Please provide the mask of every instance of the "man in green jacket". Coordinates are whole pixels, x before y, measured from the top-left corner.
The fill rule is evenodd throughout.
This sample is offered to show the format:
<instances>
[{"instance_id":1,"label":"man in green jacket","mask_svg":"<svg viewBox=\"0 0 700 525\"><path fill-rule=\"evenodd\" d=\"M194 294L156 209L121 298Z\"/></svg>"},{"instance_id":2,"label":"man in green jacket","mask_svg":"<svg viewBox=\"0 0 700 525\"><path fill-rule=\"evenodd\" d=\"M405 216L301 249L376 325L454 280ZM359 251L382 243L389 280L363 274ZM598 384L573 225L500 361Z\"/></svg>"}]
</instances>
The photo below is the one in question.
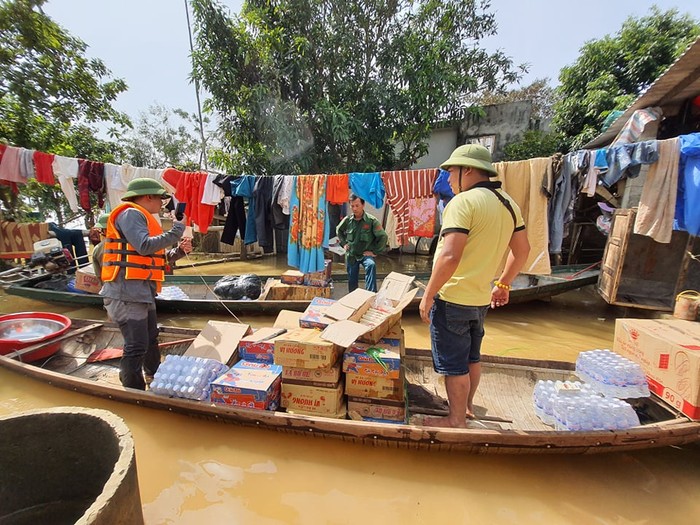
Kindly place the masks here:
<instances>
[{"instance_id":1,"label":"man in green jacket","mask_svg":"<svg viewBox=\"0 0 700 525\"><path fill-rule=\"evenodd\" d=\"M387 235L377 219L364 211L365 201L352 193L349 200L352 214L347 216L341 221L336 230L340 245L346 249L346 265L348 273L348 288L350 293L358 287L360 264L365 269L365 288L373 292L377 292L375 256L387 250Z\"/></svg>"}]
</instances>

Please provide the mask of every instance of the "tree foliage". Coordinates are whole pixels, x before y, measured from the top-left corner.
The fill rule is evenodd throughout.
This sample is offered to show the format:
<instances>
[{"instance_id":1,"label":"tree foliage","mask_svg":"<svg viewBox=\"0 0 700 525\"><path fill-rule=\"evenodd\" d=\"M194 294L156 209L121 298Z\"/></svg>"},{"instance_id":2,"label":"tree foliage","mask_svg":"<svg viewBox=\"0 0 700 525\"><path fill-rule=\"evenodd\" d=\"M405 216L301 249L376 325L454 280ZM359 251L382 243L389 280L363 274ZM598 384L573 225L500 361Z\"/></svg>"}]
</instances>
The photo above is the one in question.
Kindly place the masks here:
<instances>
[{"instance_id":1,"label":"tree foliage","mask_svg":"<svg viewBox=\"0 0 700 525\"><path fill-rule=\"evenodd\" d=\"M681 15L674 9L662 12L658 7L652 7L649 15L641 18L628 17L616 35L590 41L582 47L580 56L575 63L562 69L559 77L560 85L557 89L557 101L554 106L555 116L553 122L555 129L563 133L574 148L578 148L596 136L609 113L614 110L624 110L700 35L700 24L688 15Z\"/></svg>"},{"instance_id":2,"label":"tree foliage","mask_svg":"<svg viewBox=\"0 0 700 525\"><path fill-rule=\"evenodd\" d=\"M563 136L558 133L539 130L527 130L518 141L510 143L504 146L504 161L510 161L525 160L540 157L548 157L563 149Z\"/></svg>"},{"instance_id":3,"label":"tree foliage","mask_svg":"<svg viewBox=\"0 0 700 525\"><path fill-rule=\"evenodd\" d=\"M150 106L147 112L142 112L136 122L133 129L127 133L123 141L124 156L123 160L137 166L147 166L153 168L162 168L173 166L180 169L196 171L202 167L202 148L196 116L190 114L180 109L170 109L158 104Z\"/></svg>"},{"instance_id":4,"label":"tree foliage","mask_svg":"<svg viewBox=\"0 0 700 525\"><path fill-rule=\"evenodd\" d=\"M129 119L110 105L127 86L122 79L110 79L110 72L101 60L88 58L85 54L86 44L71 35L41 10L47 0L15 0L0 2L0 140L15 146L95 160L111 160L118 149L116 145L96 138L92 125L98 122L108 122L119 127L129 125ZM52 210L61 221L67 211L67 204L60 189L34 185L23 189L32 203L24 203L5 188L0 187L1 197L9 215L20 218L33 202L60 203ZM49 211L42 206L41 211Z\"/></svg>"},{"instance_id":5,"label":"tree foliage","mask_svg":"<svg viewBox=\"0 0 700 525\"><path fill-rule=\"evenodd\" d=\"M486 0L247 0L239 16L233 18L214 0L192 0L197 40L193 74L212 95L205 107L218 113L222 145L214 159L228 170L258 173L286 173L373 170L407 167L426 152L431 124L441 120L461 118L469 100L483 90L497 91L520 77L517 69L502 52L488 53L478 45L481 39L496 32L495 20Z\"/></svg>"}]
</instances>

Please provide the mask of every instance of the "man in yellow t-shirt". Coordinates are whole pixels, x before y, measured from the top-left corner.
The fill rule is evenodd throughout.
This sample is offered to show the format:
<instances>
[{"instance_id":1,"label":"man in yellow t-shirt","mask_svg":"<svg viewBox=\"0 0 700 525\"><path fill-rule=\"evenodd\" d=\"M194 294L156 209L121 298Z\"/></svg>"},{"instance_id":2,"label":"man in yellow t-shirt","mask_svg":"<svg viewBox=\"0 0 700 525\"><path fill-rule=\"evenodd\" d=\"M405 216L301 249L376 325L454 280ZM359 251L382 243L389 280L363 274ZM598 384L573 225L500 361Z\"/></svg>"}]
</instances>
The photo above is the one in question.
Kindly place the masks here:
<instances>
[{"instance_id":1,"label":"man in yellow t-shirt","mask_svg":"<svg viewBox=\"0 0 700 525\"><path fill-rule=\"evenodd\" d=\"M526 261L530 248L521 212L517 205L501 188L501 183L488 179L497 175L489 151L481 145L468 144L457 148L440 167L450 172L449 183L456 196L445 207L439 241L434 258L432 273L419 307L422 320L430 325L434 369L445 378L449 407L448 417L425 419L425 425L464 428L468 425L466 419L474 417L473 400L481 375L480 350L484 332L484 321L489 305L494 308L507 304L512 282ZM493 286L491 283L504 256L510 248L503 272Z\"/></svg>"}]
</instances>

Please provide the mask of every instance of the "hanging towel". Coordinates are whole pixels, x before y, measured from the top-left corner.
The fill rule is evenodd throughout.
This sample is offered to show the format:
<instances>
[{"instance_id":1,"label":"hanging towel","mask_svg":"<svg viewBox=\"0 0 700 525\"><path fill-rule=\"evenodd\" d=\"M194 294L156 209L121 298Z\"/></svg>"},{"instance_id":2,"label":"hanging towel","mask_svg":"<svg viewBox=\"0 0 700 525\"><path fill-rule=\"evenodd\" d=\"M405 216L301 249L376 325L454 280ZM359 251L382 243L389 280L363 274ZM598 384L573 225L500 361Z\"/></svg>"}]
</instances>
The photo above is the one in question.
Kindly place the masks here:
<instances>
[{"instance_id":1,"label":"hanging towel","mask_svg":"<svg viewBox=\"0 0 700 525\"><path fill-rule=\"evenodd\" d=\"M329 203L334 204L343 204L349 201L349 178L347 174L328 175L327 188L327 198Z\"/></svg>"},{"instance_id":2,"label":"hanging towel","mask_svg":"<svg viewBox=\"0 0 700 525\"><path fill-rule=\"evenodd\" d=\"M408 218L409 214L409 199L429 197L433 194L433 187L436 181L438 171L434 169L421 169L419 170L406 170L382 172L381 176L386 190L386 199L396 217L397 223L396 233L399 243L403 245L408 244L409 230Z\"/></svg>"},{"instance_id":3,"label":"hanging towel","mask_svg":"<svg viewBox=\"0 0 700 525\"><path fill-rule=\"evenodd\" d=\"M38 151L35 151L33 155L36 177L37 181L44 184L51 185L56 184L52 165L55 155Z\"/></svg>"},{"instance_id":4,"label":"hanging towel","mask_svg":"<svg viewBox=\"0 0 700 525\"><path fill-rule=\"evenodd\" d=\"M288 264L299 269L303 274L325 270L324 247L328 247L329 235L329 221L327 220L326 175L305 175L294 178L290 203L291 210L289 239L288 246Z\"/></svg>"},{"instance_id":5,"label":"hanging towel","mask_svg":"<svg viewBox=\"0 0 700 525\"><path fill-rule=\"evenodd\" d=\"M634 233L648 236L660 243L670 243L671 239L677 198L680 146L680 141L677 137L672 139L659 141L659 160L649 168L643 187L638 210L634 226Z\"/></svg>"},{"instance_id":6,"label":"hanging towel","mask_svg":"<svg viewBox=\"0 0 700 525\"><path fill-rule=\"evenodd\" d=\"M435 228L436 202L434 198L430 197L423 198L409 199L409 210L408 235L420 237L431 238L435 235Z\"/></svg>"},{"instance_id":7,"label":"hanging towel","mask_svg":"<svg viewBox=\"0 0 700 525\"><path fill-rule=\"evenodd\" d=\"M545 174L553 169L551 158L547 157L520 161L495 163L494 166L498 173L496 180L500 180L504 191L518 204L527 227L526 231L531 248L528 258L523 266L522 272L533 274L551 274L551 269L548 251L549 240L547 215L548 211L548 202L546 193L542 188L542 181Z\"/></svg>"},{"instance_id":8,"label":"hanging towel","mask_svg":"<svg viewBox=\"0 0 700 525\"><path fill-rule=\"evenodd\" d=\"M375 208L380 208L384 205L385 193L385 187L379 172L371 173L349 173L349 180L350 188L353 193L364 200Z\"/></svg>"},{"instance_id":9,"label":"hanging towel","mask_svg":"<svg viewBox=\"0 0 700 525\"><path fill-rule=\"evenodd\" d=\"M98 200L98 205L101 210L104 206L105 183L104 172L104 164L100 162L79 159L78 182L78 190L80 198L80 205L83 210L90 211L91 207L90 200L90 192L94 192L97 196Z\"/></svg>"},{"instance_id":10,"label":"hanging towel","mask_svg":"<svg viewBox=\"0 0 700 525\"><path fill-rule=\"evenodd\" d=\"M78 159L74 158L55 155L54 160L52 165L54 174L58 180L61 188L68 202L70 209L74 212L79 212L78 202L74 180L77 176L79 167Z\"/></svg>"},{"instance_id":11,"label":"hanging towel","mask_svg":"<svg viewBox=\"0 0 700 525\"><path fill-rule=\"evenodd\" d=\"M24 183L27 181L21 176L20 169L20 149L12 146L7 146L0 162L0 180L17 183Z\"/></svg>"}]
</instances>

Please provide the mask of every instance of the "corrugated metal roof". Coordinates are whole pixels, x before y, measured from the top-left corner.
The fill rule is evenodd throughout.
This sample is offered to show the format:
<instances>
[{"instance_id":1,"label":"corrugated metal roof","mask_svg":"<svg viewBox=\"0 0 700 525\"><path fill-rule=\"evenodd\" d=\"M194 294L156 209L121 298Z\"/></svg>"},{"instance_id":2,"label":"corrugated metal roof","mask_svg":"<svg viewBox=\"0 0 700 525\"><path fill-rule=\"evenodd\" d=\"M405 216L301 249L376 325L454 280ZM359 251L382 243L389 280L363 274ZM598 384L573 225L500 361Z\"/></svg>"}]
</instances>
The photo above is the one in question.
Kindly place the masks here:
<instances>
[{"instance_id":1,"label":"corrugated metal roof","mask_svg":"<svg viewBox=\"0 0 700 525\"><path fill-rule=\"evenodd\" d=\"M636 110L659 105L663 110L665 115L672 115L676 114L681 104L690 97L700 94L700 37L643 93L642 93L608 129L584 146L584 148L596 148L609 145Z\"/></svg>"}]
</instances>

